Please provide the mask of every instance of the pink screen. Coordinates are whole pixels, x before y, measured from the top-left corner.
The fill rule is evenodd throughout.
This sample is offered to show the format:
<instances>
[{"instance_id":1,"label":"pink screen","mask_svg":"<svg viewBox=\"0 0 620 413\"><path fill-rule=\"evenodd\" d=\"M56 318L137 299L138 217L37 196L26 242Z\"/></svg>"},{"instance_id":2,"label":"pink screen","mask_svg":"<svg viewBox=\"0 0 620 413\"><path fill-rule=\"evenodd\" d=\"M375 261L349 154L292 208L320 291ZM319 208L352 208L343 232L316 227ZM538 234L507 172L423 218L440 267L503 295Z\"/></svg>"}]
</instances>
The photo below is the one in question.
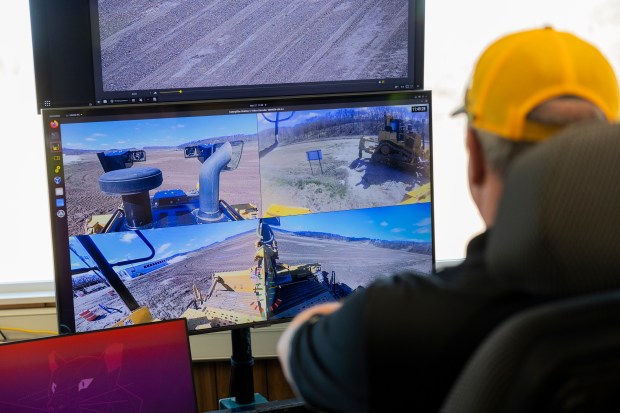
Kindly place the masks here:
<instances>
[{"instance_id":1,"label":"pink screen","mask_svg":"<svg viewBox=\"0 0 620 413\"><path fill-rule=\"evenodd\" d=\"M0 388L0 413L58 412L87 413L197 413L186 322L183 318L167 321L12 343L0 346L0 374L2 381Z\"/></svg>"}]
</instances>

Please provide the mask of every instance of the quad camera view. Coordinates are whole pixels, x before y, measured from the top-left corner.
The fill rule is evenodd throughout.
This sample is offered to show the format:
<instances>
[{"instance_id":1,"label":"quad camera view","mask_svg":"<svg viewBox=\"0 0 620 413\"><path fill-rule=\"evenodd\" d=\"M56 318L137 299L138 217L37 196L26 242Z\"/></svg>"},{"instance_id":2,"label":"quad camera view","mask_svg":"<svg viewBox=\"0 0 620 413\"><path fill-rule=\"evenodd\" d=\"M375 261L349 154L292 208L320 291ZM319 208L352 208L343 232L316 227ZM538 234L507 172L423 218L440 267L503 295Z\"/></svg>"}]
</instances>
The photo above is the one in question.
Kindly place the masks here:
<instances>
[{"instance_id":1,"label":"quad camera view","mask_svg":"<svg viewBox=\"0 0 620 413\"><path fill-rule=\"evenodd\" d=\"M185 316L191 332L233 325L286 319L317 303L337 300L365 287L375 279L406 269L430 274L432 267L432 252L430 166L430 131L428 105L400 105L278 112L61 123L62 155L76 332Z\"/></svg>"}]
</instances>

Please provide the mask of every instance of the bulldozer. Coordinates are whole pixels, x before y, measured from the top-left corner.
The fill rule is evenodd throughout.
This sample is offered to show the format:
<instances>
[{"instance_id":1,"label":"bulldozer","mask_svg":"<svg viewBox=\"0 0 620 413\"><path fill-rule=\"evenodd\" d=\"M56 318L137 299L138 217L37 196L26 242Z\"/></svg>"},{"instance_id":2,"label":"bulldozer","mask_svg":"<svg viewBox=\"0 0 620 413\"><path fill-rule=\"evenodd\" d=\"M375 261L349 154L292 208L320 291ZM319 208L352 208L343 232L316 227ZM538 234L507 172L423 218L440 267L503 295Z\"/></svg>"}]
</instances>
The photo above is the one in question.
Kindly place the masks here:
<instances>
[{"instance_id":1,"label":"bulldozer","mask_svg":"<svg viewBox=\"0 0 620 413\"><path fill-rule=\"evenodd\" d=\"M254 260L255 264L247 269L236 271L217 272L213 274L209 291L203 293L198 286L194 285L195 299L181 316L187 319L190 328L198 330L234 324L249 323L293 316L303 309L316 304L338 300L351 292L351 288L344 283L336 282L336 274L332 271L331 275L323 270L320 263L309 263L294 265L279 262L278 244L271 226L280 226L280 217L271 217L258 219L256 248Z\"/></svg>"},{"instance_id":2,"label":"bulldozer","mask_svg":"<svg viewBox=\"0 0 620 413\"><path fill-rule=\"evenodd\" d=\"M197 158L202 165L196 190L187 193L180 189L158 191L150 198L149 191L161 185L163 178L161 171L154 167L132 168L134 164L145 162L148 156L144 150L125 149L96 153L104 172L99 179L99 187L104 193L121 196L122 206L110 214L92 215L86 223L83 234L75 237L90 258L80 257L85 263L94 261L95 265L86 264L83 268L72 270L72 276L93 271L119 296L130 313L122 318L112 326L119 326L156 321L148 307L138 303L115 269L126 265L152 262L156 251L141 230L207 223L253 219L257 217L258 209L253 203L231 205L219 199L219 182L220 172L237 169L243 149L243 141L232 141L183 147L184 158ZM131 231L140 238L151 253L147 256L111 264L93 241L91 235ZM118 310L102 308L107 311Z\"/></svg>"},{"instance_id":3,"label":"bulldozer","mask_svg":"<svg viewBox=\"0 0 620 413\"><path fill-rule=\"evenodd\" d=\"M370 161L406 169L412 169L423 174L428 175L430 166L430 151L425 146L424 140L420 133L414 131L413 125L391 115L387 113L383 115L385 120L383 129L379 131L377 136L362 136L359 141L359 149L358 158L362 159L364 153L371 154Z\"/></svg>"}]
</instances>

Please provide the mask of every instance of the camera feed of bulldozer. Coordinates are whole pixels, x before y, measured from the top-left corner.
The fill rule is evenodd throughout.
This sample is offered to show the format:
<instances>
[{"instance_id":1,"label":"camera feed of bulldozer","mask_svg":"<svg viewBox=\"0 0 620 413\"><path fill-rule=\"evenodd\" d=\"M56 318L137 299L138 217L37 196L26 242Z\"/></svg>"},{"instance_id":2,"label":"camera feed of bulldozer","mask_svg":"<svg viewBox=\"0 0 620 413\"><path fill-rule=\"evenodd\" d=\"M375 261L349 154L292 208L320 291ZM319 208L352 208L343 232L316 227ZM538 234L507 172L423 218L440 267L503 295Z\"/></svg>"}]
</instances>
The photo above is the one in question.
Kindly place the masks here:
<instances>
[{"instance_id":1,"label":"camera feed of bulldozer","mask_svg":"<svg viewBox=\"0 0 620 413\"><path fill-rule=\"evenodd\" d=\"M152 227L157 228L253 218L261 215L259 171L255 114L229 116L201 116L177 118L67 124L62 127L64 169L69 235L118 231L134 228Z\"/></svg>"},{"instance_id":2,"label":"camera feed of bulldozer","mask_svg":"<svg viewBox=\"0 0 620 413\"><path fill-rule=\"evenodd\" d=\"M429 164L429 114L410 106L199 116L61 123L63 170L53 172L64 179L75 332L182 317L187 319L190 333L288 318L317 303L340 299L386 275L406 269L430 274L433 263Z\"/></svg>"},{"instance_id":3,"label":"camera feed of bulldozer","mask_svg":"<svg viewBox=\"0 0 620 413\"><path fill-rule=\"evenodd\" d=\"M186 317L191 332L237 324L248 324L291 317L304 309L316 304L340 299L378 278L402 270L430 271L432 265L431 254L430 203L412 205L260 219L163 229L141 230L71 237L70 242L76 330L81 331L173 318Z\"/></svg>"},{"instance_id":4,"label":"camera feed of bulldozer","mask_svg":"<svg viewBox=\"0 0 620 413\"><path fill-rule=\"evenodd\" d=\"M347 209L387 206L405 203L430 201L430 132L429 116L426 105L404 106L356 108L280 113L273 116L264 115L259 118L259 140L262 204L266 211L282 211L281 215L308 212L323 212Z\"/></svg>"}]
</instances>

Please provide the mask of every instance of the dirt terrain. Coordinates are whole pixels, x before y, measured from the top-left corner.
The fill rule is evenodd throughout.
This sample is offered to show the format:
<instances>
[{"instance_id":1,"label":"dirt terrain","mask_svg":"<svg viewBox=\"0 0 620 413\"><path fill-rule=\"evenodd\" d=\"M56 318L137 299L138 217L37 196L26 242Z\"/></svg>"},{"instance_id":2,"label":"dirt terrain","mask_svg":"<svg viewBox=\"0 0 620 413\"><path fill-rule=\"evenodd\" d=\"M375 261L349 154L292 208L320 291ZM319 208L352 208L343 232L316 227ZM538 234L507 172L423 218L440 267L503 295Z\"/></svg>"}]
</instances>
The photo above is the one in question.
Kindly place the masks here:
<instances>
[{"instance_id":1,"label":"dirt terrain","mask_svg":"<svg viewBox=\"0 0 620 413\"><path fill-rule=\"evenodd\" d=\"M121 196L106 195L100 190L98 180L104 172L94 152L80 155L65 156L65 175L67 216L70 236L83 234L85 225L92 215L111 214L122 205ZM252 202L260 209L260 179L258 173L258 151L256 142L250 142L244 145L242 157L237 169L220 173L220 198L231 204ZM196 189L201 163L195 158L185 159L182 151L173 149L148 149L146 162L135 163L131 168L146 167L158 167L163 173L163 184L150 192L151 198L157 190L181 189L188 192Z\"/></svg>"},{"instance_id":2,"label":"dirt terrain","mask_svg":"<svg viewBox=\"0 0 620 413\"><path fill-rule=\"evenodd\" d=\"M405 194L422 182L415 174L382 164L370 162L369 155L365 153L361 160L357 158L358 152L359 136L329 139L279 146L260 158L261 171L262 203L264 211L273 203L308 208L314 212L323 212L348 209L395 205L402 201ZM306 151L322 150L323 160L307 162Z\"/></svg>"},{"instance_id":3,"label":"dirt terrain","mask_svg":"<svg viewBox=\"0 0 620 413\"><path fill-rule=\"evenodd\" d=\"M276 230L279 252L279 262L292 265L307 263L320 263L323 271L330 273L335 270L336 281L346 284L353 290L359 286L365 286L374 279L400 271L409 270L416 270L424 272L430 272L432 265L432 257L428 255L392 249L378 247L368 243L356 242L345 242L336 240L320 239L295 235L291 233L285 233Z\"/></svg>"},{"instance_id":4,"label":"dirt terrain","mask_svg":"<svg viewBox=\"0 0 620 413\"><path fill-rule=\"evenodd\" d=\"M99 0L100 33L104 91L110 91L290 83L366 79L398 78L407 77L408 0L381 0L375 1L353 0L240 0L233 2L212 0L173 2Z\"/></svg>"},{"instance_id":5,"label":"dirt terrain","mask_svg":"<svg viewBox=\"0 0 620 413\"><path fill-rule=\"evenodd\" d=\"M189 253L184 259L142 276L124 282L139 304L148 306L154 317L161 319L179 317L192 302L194 298L192 287L195 283L205 294L211 286L211 275L216 272L247 269L254 265L254 243L257 237L253 231L235 237L196 252ZM335 272L337 282L346 284L352 290L360 286L365 286L374 279L400 271L411 269L426 272L430 271L432 263L430 255L378 247L366 243L319 239L276 231L279 250L279 263L292 265L307 263L319 263L328 274ZM76 319L76 327L78 331L102 328L111 326L129 313L127 308L112 288L106 288L75 299L75 313L79 314L82 310L90 310L101 317L94 321L87 321L78 315ZM107 314L98 304L121 310L121 313Z\"/></svg>"},{"instance_id":6,"label":"dirt terrain","mask_svg":"<svg viewBox=\"0 0 620 413\"><path fill-rule=\"evenodd\" d=\"M255 251L254 244L256 237L254 231L227 240L204 249L188 254L185 259L134 279L124 282L138 303L147 306L155 318L164 319L179 317L195 298L192 288L193 283L205 294L211 286L211 275L216 272L248 269L255 264L253 260ZM81 331L102 328L111 326L129 313L127 308L111 287L75 299L75 315L84 310L90 310L103 317L95 321L87 321L78 315L76 319L76 330ZM122 310L122 313L108 314L99 308L99 304Z\"/></svg>"}]
</instances>

